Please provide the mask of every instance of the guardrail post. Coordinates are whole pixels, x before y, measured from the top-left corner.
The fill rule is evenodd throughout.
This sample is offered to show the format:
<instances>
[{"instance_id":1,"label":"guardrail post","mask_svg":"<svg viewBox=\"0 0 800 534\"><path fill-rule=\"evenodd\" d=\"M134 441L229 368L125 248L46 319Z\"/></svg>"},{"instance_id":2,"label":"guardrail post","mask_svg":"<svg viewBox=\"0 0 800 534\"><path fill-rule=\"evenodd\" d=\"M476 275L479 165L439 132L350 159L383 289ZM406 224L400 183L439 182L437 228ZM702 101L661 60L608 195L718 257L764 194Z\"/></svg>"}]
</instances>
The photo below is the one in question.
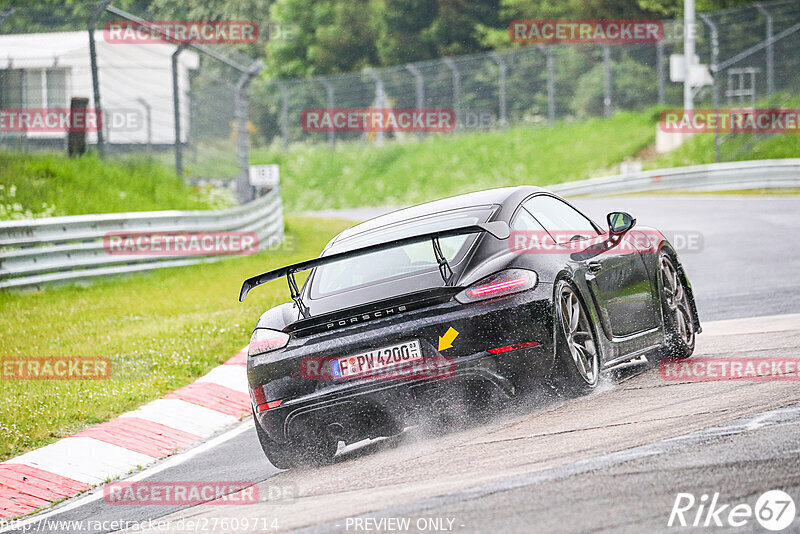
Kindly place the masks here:
<instances>
[{"instance_id":1,"label":"guardrail post","mask_svg":"<svg viewBox=\"0 0 800 534\"><path fill-rule=\"evenodd\" d=\"M94 33L96 24L103 12L112 0L103 0L92 13L87 22L87 26L89 42L90 62L95 113L98 120L97 137L97 145L99 156L102 158L105 154L105 143L104 134L102 126L102 114L96 46Z\"/></svg>"},{"instance_id":2,"label":"guardrail post","mask_svg":"<svg viewBox=\"0 0 800 534\"><path fill-rule=\"evenodd\" d=\"M452 58L446 57L441 60L452 72L453 100L453 109L456 119L456 128L460 128L462 126L461 119L461 94L460 73Z\"/></svg>"},{"instance_id":3,"label":"guardrail post","mask_svg":"<svg viewBox=\"0 0 800 534\"><path fill-rule=\"evenodd\" d=\"M416 105L417 109L422 109L424 106L424 78L419 68L412 64L408 64L404 67L411 73L415 80ZM417 135L420 141L424 139L424 132L420 131Z\"/></svg>"},{"instance_id":4,"label":"guardrail post","mask_svg":"<svg viewBox=\"0 0 800 534\"><path fill-rule=\"evenodd\" d=\"M241 74L236 84L235 103L235 114L237 122L237 156L240 168L240 172L237 181L237 192L241 202L246 202L253 199L253 188L249 182L249 134L247 126L248 116L248 92L251 81L265 66L261 61L256 61L249 67L247 71Z\"/></svg>"},{"instance_id":5,"label":"guardrail post","mask_svg":"<svg viewBox=\"0 0 800 534\"><path fill-rule=\"evenodd\" d=\"M182 44L177 46L171 57L171 62L173 93L173 117L174 121L175 151L175 158L176 174L182 178L184 174L180 116L181 118L180 105L178 57L186 46Z\"/></svg>"},{"instance_id":6,"label":"guardrail post","mask_svg":"<svg viewBox=\"0 0 800 534\"><path fill-rule=\"evenodd\" d=\"M766 65L767 87L767 92L768 96L773 94L775 92L774 75L774 47L772 42L774 29L773 26L773 15L761 4L756 2L755 7L766 17L766 40L770 43L767 47L766 52Z\"/></svg>"}]
</instances>

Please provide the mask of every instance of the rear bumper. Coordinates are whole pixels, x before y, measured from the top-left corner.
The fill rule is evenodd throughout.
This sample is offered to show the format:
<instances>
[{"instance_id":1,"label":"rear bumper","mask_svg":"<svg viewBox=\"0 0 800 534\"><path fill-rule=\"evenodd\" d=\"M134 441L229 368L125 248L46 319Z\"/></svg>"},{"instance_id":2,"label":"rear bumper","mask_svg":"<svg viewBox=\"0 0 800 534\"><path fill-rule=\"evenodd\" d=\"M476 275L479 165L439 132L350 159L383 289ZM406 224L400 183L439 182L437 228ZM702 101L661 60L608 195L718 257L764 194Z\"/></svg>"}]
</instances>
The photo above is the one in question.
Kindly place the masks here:
<instances>
[{"instance_id":1,"label":"rear bumper","mask_svg":"<svg viewBox=\"0 0 800 534\"><path fill-rule=\"evenodd\" d=\"M281 443L301 433L310 426L342 425L346 428L364 428L384 416L402 424L432 408L449 409L442 401L461 399L464 391L477 384L504 397L513 397L523 381L548 374L553 365L552 284L544 284L530 291L498 300L466 305L453 302L420 310L378 322L295 340L278 359L268 354L248 360L248 378L251 390L262 387L267 401L282 400L280 406L261 412L255 411L258 421L271 439ZM406 378L360 379L342 381L306 379L299 372L303 358L337 357L413 339L419 339L424 357L449 359L454 372L435 380ZM450 348L438 351L438 338L452 327L460 333ZM535 341L539 344L532 347L495 354L488 352L490 348Z\"/></svg>"}]
</instances>

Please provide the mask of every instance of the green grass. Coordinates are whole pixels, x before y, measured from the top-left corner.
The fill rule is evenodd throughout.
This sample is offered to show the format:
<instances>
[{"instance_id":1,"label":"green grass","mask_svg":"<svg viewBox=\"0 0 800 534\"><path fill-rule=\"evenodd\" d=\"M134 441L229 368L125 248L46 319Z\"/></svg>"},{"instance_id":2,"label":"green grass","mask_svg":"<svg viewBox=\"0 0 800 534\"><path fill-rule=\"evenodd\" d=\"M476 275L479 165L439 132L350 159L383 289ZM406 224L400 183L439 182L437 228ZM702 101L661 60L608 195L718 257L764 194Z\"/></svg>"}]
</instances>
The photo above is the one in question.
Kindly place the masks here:
<instances>
[{"instance_id":1,"label":"green grass","mask_svg":"<svg viewBox=\"0 0 800 534\"><path fill-rule=\"evenodd\" d=\"M735 160L749 160L795 158L800 157L800 138L797 133L784 133L757 140L748 148L747 144L753 141L753 136L740 134L726 142L722 147L722 154L726 161ZM647 168L663 168L710 163L714 163L714 134L705 133L696 135L672 152L660 156L647 164ZM735 157L724 157L732 153ZM745 152L739 152L741 148Z\"/></svg>"},{"instance_id":2,"label":"green grass","mask_svg":"<svg viewBox=\"0 0 800 534\"><path fill-rule=\"evenodd\" d=\"M52 154L8 152L0 152L0 220L49 216L176 209L180 210L213 209L229 206L233 200L231 195L221 194L216 190L190 187L177 177L171 169L152 159L137 157L113 158L105 162L92 155L74 159Z\"/></svg>"},{"instance_id":3,"label":"green grass","mask_svg":"<svg viewBox=\"0 0 800 534\"><path fill-rule=\"evenodd\" d=\"M0 460L9 458L125 412L190 382L200 375L229 358L246 344L255 321L264 310L288 299L286 284L276 281L254 290L243 304L238 302L238 293L244 278L290 263L317 256L329 239L352 223L302 218L288 218L286 227L294 250L263 252L255 255L187 267L164 269L128 277L99 280L87 287L54 287L34 294L0 292L0 357L79 356L111 358L113 371L110 380L87 381L22 381L0 380Z\"/></svg>"},{"instance_id":4,"label":"green grass","mask_svg":"<svg viewBox=\"0 0 800 534\"><path fill-rule=\"evenodd\" d=\"M721 134L720 156L723 161L733 161L794 158L800 157L800 136L795 132L785 133L758 137L753 134ZM647 168L661 168L714 163L714 133L696 134L674 151L659 156L647 163ZM756 104L759 109L796 109L800 104L800 98L783 92L761 100Z\"/></svg>"},{"instance_id":5,"label":"green grass","mask_svg":"<svg viewBox=\"0 0 800 534\"><path fill-rule=\"evenodd\" d=\"M281 171L281 182L285 205L289 211L384 205L405 205L487 188L522 184L547 185L613 172L614 167L654 142L657 112L621 112L608 119L593 119L578 123L559 123L552 127L519 126L503 130L431 137L424 141L388 142L382 147L354 143L340 144L334 152L325 145L295 145L287 154L278 148L251 151L252 164L279 163Z\"/></svg>"}]
</instances>

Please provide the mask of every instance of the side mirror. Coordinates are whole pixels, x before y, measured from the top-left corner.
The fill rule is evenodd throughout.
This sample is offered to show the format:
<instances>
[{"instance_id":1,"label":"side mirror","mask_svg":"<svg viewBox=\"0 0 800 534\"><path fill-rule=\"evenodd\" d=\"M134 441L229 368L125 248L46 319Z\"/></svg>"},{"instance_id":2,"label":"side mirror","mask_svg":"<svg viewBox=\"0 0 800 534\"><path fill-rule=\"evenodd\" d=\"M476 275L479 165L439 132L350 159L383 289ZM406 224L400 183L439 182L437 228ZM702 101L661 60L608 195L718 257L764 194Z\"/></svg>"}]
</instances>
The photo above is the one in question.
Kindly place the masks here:
<instances>
[{"instance_id":1,"label":"side mirror","mask_svg":"<svg viewBox=\"0 0 800 534\"><path fill-rule=\"evenodd\" d=\"M607 216L609 231L612 235L620 235L630 230L635 225L636 221L631 215L625 212L610 212Z\"/></svg>"}]
</instances>

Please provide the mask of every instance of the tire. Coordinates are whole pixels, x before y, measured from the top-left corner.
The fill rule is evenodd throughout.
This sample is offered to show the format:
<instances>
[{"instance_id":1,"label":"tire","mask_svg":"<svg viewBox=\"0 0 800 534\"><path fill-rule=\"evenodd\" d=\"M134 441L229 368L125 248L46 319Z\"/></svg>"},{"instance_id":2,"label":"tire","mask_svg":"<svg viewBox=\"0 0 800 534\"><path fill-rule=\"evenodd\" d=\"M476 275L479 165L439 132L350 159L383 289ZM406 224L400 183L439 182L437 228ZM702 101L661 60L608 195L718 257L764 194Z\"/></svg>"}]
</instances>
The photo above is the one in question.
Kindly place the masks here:
<instances>
[{"instance_id":1,"label":"tire","mask_svg":"<svg viewBox=\"0 0 800 534\"><path fill-rule=\"evenodd\" d=\"M265 455L271 464L280 469L290 469L300 464L299 459L296 454L294 448L289 443L285 444L281 444L271 439L264 430L253 413L253 422L256 426L256 433L258 436L258 440Z\"/></svg>"},{"instance_id":2,"label":"tire","mask_svg":"<svg viewBox=\"0 0 800 534\"><path fill-rule=\"evenodd\" d=\"M556 363L551 382L557 391L563 390L570 395L582 395L591 391L598 385L600 370L600 353L590 318L575 289L567 281L560 281L557 286L555 294L555 329Z\"/></svg>"},{"instance_id":3,"label":"tire","mask_svg":"<svg viewBox=\"0 0 800 534\"><path fill-rule=\"evenodd\" d=\"M693 320L693 313L689 301L687 285L676 264L667 254L662 252L659 257L659 264L661 284L661 299L664 322L665 338L665 344L663 350L663 357L680 358L687 358L693 353L695 346L695 332Z\"/></svg>"},{"instance_id":4,"label":"tire","mask_svg":"<svg viewBox=\"0 0 800 534\"><path fill-rule=\"evenodd\" d=\"M297 459L294 454L291 446L287 445L281 445L269 438L254 415L254 422L258 438L263 451L267 458L273 466L279 469L289 469L298 465Z\"/></svg>"}]
</instances>

